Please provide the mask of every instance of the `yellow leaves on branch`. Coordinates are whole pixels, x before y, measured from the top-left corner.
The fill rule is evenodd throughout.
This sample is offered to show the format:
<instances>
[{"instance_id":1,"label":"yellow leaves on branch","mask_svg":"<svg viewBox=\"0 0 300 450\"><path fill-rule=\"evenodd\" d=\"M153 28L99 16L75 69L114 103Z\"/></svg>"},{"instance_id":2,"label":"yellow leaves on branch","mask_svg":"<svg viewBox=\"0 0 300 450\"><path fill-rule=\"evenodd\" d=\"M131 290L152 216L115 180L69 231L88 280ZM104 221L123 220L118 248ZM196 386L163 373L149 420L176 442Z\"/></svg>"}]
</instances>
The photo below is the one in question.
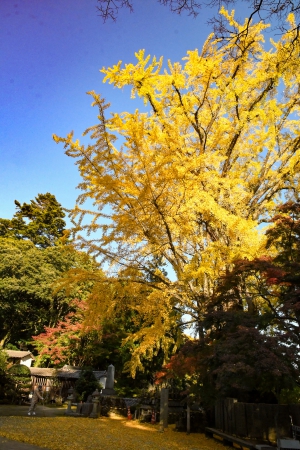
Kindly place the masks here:
<instances>
[{"instance_id":1,"label":"yellow leaves on branch","mask_svg":"<svg viewBox=\"0 0 300 450\"><path fill-rule=\"evenodd\" d=\"M201 51L189 51L182 64L169 62L164 69L163 60L146 56L143 50L136 53L137 63L123 66L121 62L111 68L103 68L104 80L119 88L131 86L132 97L139 96L147 106L149 112L125 112L106 118L105 111L108 107L98 94L91 92L94 106L99 108L99 123L87 130L92 140L90 145L83 146L70 135L65 138L55 137L56 142L63 142L68 155L76 158L82 179L80 186L82 193L71 216L81 234L81 246L97 256L101 255L115 268L132 268L134 273L153 274L157 268L151 265L155 258L167 263L174 275L147 284L149 289L143 296L142 310L147 319L142 341L149 335L149 349L152 344L150 320L151 314L148 310L149 298L154 295L156 304L156 315L151 324L164 323L157 336L173 325L172 320L166 320L159 312L164 310L189 312L198 324L205 310L205 300L213 294L216 280L232 263L235 258L252 258L260 254L263 242L256 225L270 216L283 191L298 192L300 135L299 130L300 83L299 37L293 26L293 17L288 18L292 28L277 42L273 42L270 50L264 50L264 24L239 23L223 9L223 14L232 28L232 39L223 44L211 33ZM146 283L146 277L131 275L126 278L128 284ZM92 199L95 209L86 212L81 205L86 199ZM89 214L93 217L89 223L83 218ZM89 240L85 235L93 232L95 237ZM142 352L137 349L136 358Z\"/></svg>"}]
</instances>

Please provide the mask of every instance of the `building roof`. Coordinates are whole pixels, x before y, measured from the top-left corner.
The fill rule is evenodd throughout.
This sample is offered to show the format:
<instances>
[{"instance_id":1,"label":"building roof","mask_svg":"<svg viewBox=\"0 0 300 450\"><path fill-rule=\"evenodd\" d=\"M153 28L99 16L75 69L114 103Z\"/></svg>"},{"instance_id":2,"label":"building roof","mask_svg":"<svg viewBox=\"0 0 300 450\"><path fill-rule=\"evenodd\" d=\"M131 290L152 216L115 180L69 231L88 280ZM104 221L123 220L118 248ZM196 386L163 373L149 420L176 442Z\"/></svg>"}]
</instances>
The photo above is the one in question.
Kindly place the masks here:
<instances>
[{"instance_id":1,"label":"building roof","mask_svg":"<svg viewBox=\"0 0 300 450\"><path fill-rule=\"evenodd\" d=\"M75 367L69 366L63 366L65 367L59 369L49 368L30 367L31 375L43 377L54 377L68 379L77 379L79 378L82 370ZM101 380L99 379L108 375L106 371L93 371L94 374L97 380Z\"/></svg>"},{"instance_id":2,"label":"building roof","mask_svg":"<svg viewBox=\"0 0 300 450\"><path fill-rule=\"evenodd\" d=\"M55 377L57 372L56 369L50 368L45 368L33 367L28 368L30 369L31 375L37 376L48 377Z\"/></svg>"},{"instance_id":3,"label":"building roof","mask_svg":"<svg viewBox=\"0 0 300 450\"><path fill-rule=\"evenodd\" d=\"M27 356L30 356L33 360L35 359L31 352L29 351L10 350L9 350L5 349L5 351L7 354L9 358L19 358L21 359Z\"/></svg>"}]
</instances>

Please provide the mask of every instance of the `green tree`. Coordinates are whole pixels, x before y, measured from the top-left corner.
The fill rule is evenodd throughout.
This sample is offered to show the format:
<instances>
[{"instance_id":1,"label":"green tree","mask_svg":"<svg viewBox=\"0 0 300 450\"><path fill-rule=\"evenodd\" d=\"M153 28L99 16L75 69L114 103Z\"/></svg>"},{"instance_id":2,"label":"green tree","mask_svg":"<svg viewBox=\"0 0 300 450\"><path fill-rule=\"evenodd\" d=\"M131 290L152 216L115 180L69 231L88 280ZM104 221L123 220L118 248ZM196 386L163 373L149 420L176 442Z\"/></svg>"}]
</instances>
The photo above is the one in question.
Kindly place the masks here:
<instances>
[{"instance_id":1,"label":"green tree","mask_svg":"<svg viewBox=\"0 0 300 450\"><path fill-rule=\"evenodd\" d=\"M4 370L4 372L7 368L7 355L5 351L1 348L0 349L0 370Z\"/></svg>"},{"instance_id":2,"label":"green tree","mask_svg":"<svg viewBox=\"0 0 300 450\"><path fill-rule=\"evenodd\" d=\"M14 343L20 339L30 339L31 335L39 328L40 324L44 320L47 313L46 305L47 303L46 298L50 295L51 288L45 289L45 285L49 279L49 273L45 278L43 255L30 241L19 241L15 239L5 238L0 238L0 331L0 335L2 346L9 342Z\"/></svg>"},{"instance_id":3,"label":"green tree","mask_svg":"<svg viewBox=\"0 0 300 450\"><path fill-rule=\"evenodd\" d=\"M14 385L14 389L12 393L12 400L14 404L16 402L21 403L24 398L28 396L32 385L31 374L30 369L26 366L22 364L15 364L9 368L8 373L10 376Z\"/></svg>"},{"instance_id":4,"label":"green tree","mask_svg":"<svg viewBox=\"0 0 300 450\"><path fill-rule=\"evenodd\" d=\"M86 401L89 395L91 395L97 388L99 391L100 387L99 383L97 380L91 368L87 368L83 370L82 371L80 377L76 382L75 385L75 390L78 395L79 393L79 400L82 401Z\"/></svg>"},{"instance_id":5,"label":"green tree","mask_svg":"<svg viewBox=\"0 0 300 450\"><path fill-rule=\"evenodd\" d=\"M7 370L7 366L5 362L5 360L6 356L2 350L0 350L0 401L3 402L9 402L11 398L11 396L14 391L14 384L12 378L8 373Z\"/></svg>"},{"instance_id":6,"label":"green tree","mask_svg":"<svg viewBox=\"0 0 300 450\"><path fill-rule=\"evenodd\" d=\"M61 279L68 270L86 267L91 267L92 261L86 254L76 251L68 240L68 234L65 228L64 214L62 206L58 203L54 195L48 193L39 195L28 203L21 204L16 200L17 211L11 220L7 219L0 219L0 341L1 345L13 344L20 345L21 341L28 343L33 335L37 335L44 330L44 326L53 327L69 313L75 310L71 300L75 297L81 298L79 291L76 296L74 290L67 293L64 289L55 290L55 285L58 279Z\"/></svg>"},{"instance_id":7,"label":"green tree","mask_svg":"<svg viewBox=\"0 0 300 450\"><path fill-rule=\"evenodd\" d=\"M9 343L18 345L19 341L30 342L32 336L40 333L44 330L44 326L53 327L69 312L73 311L73 305L69 302L72 298L80 296L80 292L67 292L62 290L56 291L55 284L69 269L79 267L87 267L91 264L91 260L86 254L78 252L70 245L49 247L42 249L35 247L31 241L6 238L0 238L0 341L3 346Z\"/></svg>"},{"instance_id":8,"label":"green tree","mask_svg":"<svg viewBox=\"0 0 300 450\"><path fill-rule=\"evenodd\" d=\"M11 220L7 219L0 219L0 236L5 237L14 237L18 239L29 240L37 247L44 248L55 245L64 234L66 222L62 219L65 217L62 206L58 203L54 195L47 193L45 194L40 194L33 200L28 203L21 203L15 200L17 211Z\"/></svg>"}]
</instances>

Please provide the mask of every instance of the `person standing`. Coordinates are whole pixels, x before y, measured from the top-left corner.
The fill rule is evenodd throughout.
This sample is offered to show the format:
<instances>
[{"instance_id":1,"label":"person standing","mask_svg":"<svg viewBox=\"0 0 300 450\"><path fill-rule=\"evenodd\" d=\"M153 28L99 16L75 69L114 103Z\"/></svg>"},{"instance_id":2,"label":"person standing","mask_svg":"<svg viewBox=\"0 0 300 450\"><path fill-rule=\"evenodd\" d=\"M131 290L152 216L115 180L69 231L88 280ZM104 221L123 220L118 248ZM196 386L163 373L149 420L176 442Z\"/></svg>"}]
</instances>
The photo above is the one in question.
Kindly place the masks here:
<instances>
[{"instance_id":1,"label":"person standing","mask_svg":"<svg viewBox=\"0 0 300 450\"><path fill-rule=\"evenodd\" d=\"M34 415L36 414L35 411L36 404L38 403L39 399L44 400L44 399L41 394L42 394L42 385L39 385L39 386L35 388L32 396L31 403L28 413L29 417L30 415Z\"/></svg>"}]
</instances>

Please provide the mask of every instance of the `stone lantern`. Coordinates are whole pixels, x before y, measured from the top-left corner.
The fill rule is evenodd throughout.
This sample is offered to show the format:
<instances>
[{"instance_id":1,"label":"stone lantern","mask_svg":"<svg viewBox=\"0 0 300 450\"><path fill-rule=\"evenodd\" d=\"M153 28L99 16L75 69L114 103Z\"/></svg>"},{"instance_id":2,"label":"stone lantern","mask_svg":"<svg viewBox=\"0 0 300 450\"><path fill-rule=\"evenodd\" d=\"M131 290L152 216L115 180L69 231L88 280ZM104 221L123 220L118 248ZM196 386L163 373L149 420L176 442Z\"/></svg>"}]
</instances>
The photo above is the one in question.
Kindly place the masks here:
<instances>
[{"instance_id":1,"label":"stone lantern","mask_svg":"<svg viewBox=\"0 0 300 450\"><path fill-rule=\"evenodd\" d=\"M68 395L67 399L68 403L67 410L65 414L68 415L72 414L72 411L71 406L74 399L73 393L74 391L72 387L68 389Z\"/></svg>"},{"instance_id":2,"label":"stone lantern","mask_svg":"<svg viewBox=\"0 0 300 450\"><path fill-rule=\"evenodd\" d=\"M92 412L89 417L92 418L98 418L99 416L99 403L100 393L97 388L92 394L93 411Z\"/></svg>"}]
</instances>

